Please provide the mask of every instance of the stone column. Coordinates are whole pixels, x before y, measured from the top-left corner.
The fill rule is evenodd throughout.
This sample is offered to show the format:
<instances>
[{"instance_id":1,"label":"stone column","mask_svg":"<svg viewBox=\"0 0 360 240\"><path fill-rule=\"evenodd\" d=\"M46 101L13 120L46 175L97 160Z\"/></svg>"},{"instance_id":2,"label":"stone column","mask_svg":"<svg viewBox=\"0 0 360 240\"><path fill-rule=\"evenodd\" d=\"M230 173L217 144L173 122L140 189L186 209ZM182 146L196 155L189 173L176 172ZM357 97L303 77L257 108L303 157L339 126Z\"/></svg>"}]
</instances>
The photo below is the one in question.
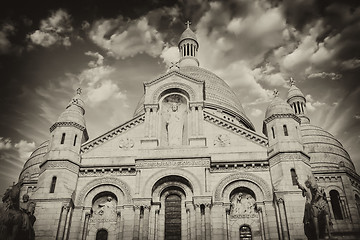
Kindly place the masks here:
<instances>
[{"instance_id":1,"label":"stone column","mask_svg":"<svg viewBox=\"0 0 360 240\"><path fill-rule=\"evenodd\" d=\"M224 239L223 237L224 223L223 218L224 212L223 203L219 202L215 202L212 207L211 212L211 223L213 230L213 235L212 233L213 239Z\"/></svg>"},{"instance_id":2,"label":"stone column","mask_svg":"<svg viewBox=\"0 0 360 240\"><path fill-rule=\"evenodd\" d=\"M133 239L134 220L134 206L132 205L125 205L122 214L122 218L124 219L123 224L123 239Z\"/></svg>"},{"instance_id":3,"label":"stone column","mask_svg":"<svg viewBox=\"0 0 360 240\"><path fill-rule=\"evenodd\" d=\"M86 234L85 235L86 231L87 225L89 221L90 215L90 210L83 210L82 216L81 219L80 227L78 237L77 239L85 240Z\"/></svg>"},{"instance_id":4,"label":"stone column","mask_svg":"<svg viewBox=\"0 0 360 240\"><path fill-rule=\"evenodd\" d=\"M200 106L199 104L198 109L198 135L202 136L203 134L203 117L204 119L203 114L203 106Z\"/></svg>"},{"instance_id":5,"label":"stone column","mask_svg":"<svg viewBox=\"0 0 360 240\"><path fill-rule=\"evenodd\" d=\"M72 218L73 210L72 206L70 206L67 211L68 211L65 224L64 237L63 239L67 239L69 238L70 230L70 226Z\"/></svg>"},{"instance_id":6,"label":"stone column","mask_svg":"<svg viewBox=\"0 0 360 240\"><path fill-rule=\"evenodd\" d=\"M229 240L231 236L230 225L230 203L226 203L228 204L224 204L224 208L225 212L224 216L225 228L224 235L223 239L225 239Z\"/></svg>"},{"instance_id":7,"label":"stone column","mask_svg":"<svg viewBox=\"0 0 360 240\"><path fill-rule=\"evenodd\" d=\"M144 207L144 211L143 224L143 228L142 239L147 240L149 236L149 219L150 207L151 206L147 205L142 206Z\"/></svg>"},{"instance_id":8,"label":"stone column","mask_svg":"<svg viewBox=\"0 0 360 240\"><path fill-rule=\"evenodd\" d=\"M59 222L57 232L56 239L64 239L65 233L65 229L67 221L69 211L70 207L66 205L63 205L60 214Z\"/></svg>"},{"instance_id":9,"label":"stone column","mask_svg":"<svg viewBox=\"0 0 360 240\"><path fill-rule=\"evenodd\" d=\"M133 239L135 240L139 240L140 221L140 207L142 206L136 205L134 207L134 217L133 234Z\"/></svg>"},{"instance_id":10,"label":"stone column","mask_svg":"<svg viewBox=\"0 0 360 240\"><path fill-rule=\"evenodd\" d=\"M117 230L116 239L118 240L122 239L122 235L121 237L122 231L122 215L120 210L117 210L117 221L116 219Z\"/></svg>"},{"instance_id":11,"label":"stone column","mask_svg":"<svg viewBox=\"0 0 360 240\"><path fill-rule=\"evenodd\" d=\"M145 125L145 137L150 137L150 109L149 107L145 107L145 122L146 120Z\"/></svg>"},{"instance_id":12,"label":"stone column","mask_svg":"<svg viewBox=\"0 0 360 240\"><path fill-rule=\"evenodd\" d=\"M206 203L205 206L205 235L207 240L210 240L211 238L211 215L210 215L211 213L210 208L211 204L210 203Z\"/></svg>"},{"instance_id":13,"label":"stone column","mask_svg":"<svg viewBox=\"0 0 360 240\"><path fill-rule=\"evenodd\" d=\"M285 240L289 239L289 232L287 224L287 220L285 207L283 198L278 198L277 201L279 208L279 213L281 221L282 231L283 239Z\"/></svg>"},{"instance_id":14,"label":"stone column","mask_svg":"<svg viewBox=\"0 0 360 240\"><path fill-rule=\"evenodd\" d=\"M202 239L201 236L202 236L201 232L202 234L202 228L201 215L201 211L200 204L195 204L195 210L196 226L196 239Z\"/></svg>"},{"instance_id":15,"label":"stone column","mask_svg":"<svg viewBox=\"0 0 360 240\"><path fill-rule=\"evenodd\" d=\"M263 215L263 207L261 206L257 206L256 211L258 212L260 223L260 227L262 240L265 240L266 239L265 234L265 229Z\"/></svg>"},{"instance_id":16,"label":"stone column","mask_svg":"<svg viewBox=\"0 0 360 240\"><path fill-rule=\"evenodd\" d=\"M190 127L191 131L190 137L191 136L195 136L196 134L196 117L195 106L191 105L190 108L191 108L191 112L190 117L191 115L190 119L191 118L190 122L191 128Z\"/></svg>"}]
</instances>

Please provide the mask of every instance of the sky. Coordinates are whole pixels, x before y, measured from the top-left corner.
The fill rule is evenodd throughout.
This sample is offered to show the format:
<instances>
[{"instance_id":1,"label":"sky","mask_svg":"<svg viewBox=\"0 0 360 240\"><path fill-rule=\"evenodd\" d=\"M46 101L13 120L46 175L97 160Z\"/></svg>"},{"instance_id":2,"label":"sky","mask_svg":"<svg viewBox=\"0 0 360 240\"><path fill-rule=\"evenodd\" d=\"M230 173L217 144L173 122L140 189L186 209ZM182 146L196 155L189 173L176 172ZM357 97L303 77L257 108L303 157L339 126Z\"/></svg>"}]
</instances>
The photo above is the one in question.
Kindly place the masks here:
<instances>
[{"instance_id":1,"label":"sky","mask_svg":"<svg viewBox=\"0 0 360 240\"><path fill-rule=\"evenodd\" d=\"M320 126L335 136L345 147L360 172L360 6L358 1L314 0L239 0L217 1L186 0L150 1L108 1L80 0L76 1L28 1L24 2L10 1L0 9L0 110L0 194L17 179L24 163L34 149L50 137L49 128L57 119L79 87L83 88L83 95L86 105L85 117L90 140L132 118L136 106L143 93L143 84L168 70L170 62L178 60L177 43L187 20L192 21L191 27L196 33L200 45L198 58L201 66L213 72L225 80L239 97L247 115L255 126L257 132L261 133L265 111L272 98L273 89L278 89L281 97L286 100L290 76L306 96L308 114L312 124Z\"/></svg>"}]
</instances>

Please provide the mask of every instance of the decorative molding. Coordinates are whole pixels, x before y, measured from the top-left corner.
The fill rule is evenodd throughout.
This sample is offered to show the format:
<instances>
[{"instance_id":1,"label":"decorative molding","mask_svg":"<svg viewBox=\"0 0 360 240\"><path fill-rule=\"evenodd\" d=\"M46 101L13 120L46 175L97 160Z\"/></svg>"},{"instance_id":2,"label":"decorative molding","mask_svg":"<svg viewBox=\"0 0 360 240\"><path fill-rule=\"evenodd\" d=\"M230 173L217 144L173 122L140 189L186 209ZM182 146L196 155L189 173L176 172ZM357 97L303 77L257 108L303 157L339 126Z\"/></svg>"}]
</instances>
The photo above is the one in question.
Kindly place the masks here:
<instances>
[{"instance_id":1,"label":"decorative molding","mask_svg":"<svg viewBox=\"0 0 360 240\"><path fill-rule=\"evenodd\" d=\"M233 182L238 181L248 181L252 182L259 187L262 191L264 195L264 199L267 200L267 199L271 199L272 195L272 193L270 187L269 187L267 182L263 179L262 178L250 173L239 173L235 174L232 174L222 179L216 188L214 197L215 201L221 201L222 199L223 192L226 187L227 186Z\"/></svg>"},{"instance_id":2,"label":"decorative molding","mask_svg":"<svg viewBox=\"0 0 360 240\"><path fill-rule=\"evenodd\" d=\"M40 174L47 170L51 168L55 168L60 169L58 168L65 169L66 169L74 173L78 174L79 170L79 166L76 164L70 161L66 160L47 160L40 168Z\"/></svg>"},{"instance_id":3,"label":"decorative molding","mask_svg":"<svg viewBox=\"0 0 360 240\"><path fill-rule=\"evenodd\" d=\"M168 160L136 160L135 164L136 168L167 168L172 167L170 168L177 167L209 167L210 165L210 159L170 159Z\"/></svg>"},{"instance_id":4,"label":"decorative molding","mask_svg":"<svg viewBox=\"0 0 360 240\"><path fill-rule=\"evenodd\" d=\"M230 163L223 164L225 163L219 164L212 164L210 168L210 171L213 172L222 172L241 171L267 171L269 168L269 163L267 162L243 162L241 163Z\"/></svg>"},{"instance_id":5,"label":"decorative molding","mask_svg":"<svg viewBox=\"0 0 360 240\"><path fill-rule=\"evenodd\" d=\"M85 186L82 189L79 193L76 199L76 205L83 205L86 195L93 189L99 186L104 185L112 185L118 187L124 194L124 203L126 203L131 204L132 198L130 188L128 184L117 178L99 178L101 179L97 179L90 182Z\"/></svg>"},{"instance_id":6,"label":"decorative molding","mask_svg":"<svg viewBox=\"0 0 360 240\"><path fill-rule=\"evenodd\" d=\"M152 188L156 183L156 182L165 177L170 176L178 176L182 177L187 180L190 184L194 195L199 195L202 191L202 185L199 179L192 173L187 170L179 168L170 168L166 169L162 169L158 171L158 172L154 174L147 180L142 189L142 195L145 197L149 196L150 198L152 193Z\"/></svg>"},{"instance_id":7,"label":"decorative molding","mask_svg":"<svg viewBox=\"0 0 360 240\"><path fill-rule=\"evenodd\" d=\"M178 82L172 82L170 83L164 84L154 91L152 98L152 103L157 103L158 101L158 99L162 92L163 92L168 89L176 88L181 89L186 92L189 96L190 97L189 101L193 101L196 99L196 95L197 95L193 89L189 86L186 84ZM148 104L147 102L146 104Z\"/></svg>"},{"instance_id":8,"label":"decorative molding","mask_svg":"<svg viewBox=\"0 0 360 240\"><path fill-rule=\"evenodd\" d=\"M255 143L263 146L266 147L268 146L268 140L265 138L241 126L238 126L214 115L205 111L204 112L204 120L213 123L234 133L244 137L249 140L250 140Z\"/></svg>"},{"instance_id":9,"label":"decorative molding","mask_svg":"<svg viewBox=\"0 0 360 240\"><path fill-rule=\"evenodd\" d=\"M50 132L51 132L57 127L63 127L63 126L67 127L71 126L69 127L74 127L80 129L78 130L85 131L86 129L87 128L75 122L57 122L53 124L50 128Z\"/></svg>"},{"instance_id":10,"label":"decorative molding","mask_svg":"<svg viewBox=\"0 0 360 240\"><path fill-rule=\"evenodd\" d=\"M297 122L300 124L301 124L301 119L299 117L292 113L287 113L289 114L273 114L269 117L264 120L265 125L266 124L270 122L276 118L292 118Z\"/></svg>"},{"instance_id":11,"label":"decorative molding","mask_svg":"<svg viewBox=\"0 0 360 240\"><path fill-rule=\"evenodd\" d=\"M108 141L113 138L119 135L144 122L145 118L145 114L142 114L137 117L123 124L108 132L89 142L84 144L81 148L81 153L85 153L98 146L103 144L103 143Z\"/></svg>"},{"instance_id":12,"label":"decorative molding","mask_svg":"<svg viewBox=\"0 0 360 240\"><path fill-rule=\"evenodd\" d=\"M106 176L135 176L136 174L136 169L133 167L120 167L116 168L80 168L79 173L79 177L92 177L97 176L95 177Z\"/></svg>"}]
</instances>

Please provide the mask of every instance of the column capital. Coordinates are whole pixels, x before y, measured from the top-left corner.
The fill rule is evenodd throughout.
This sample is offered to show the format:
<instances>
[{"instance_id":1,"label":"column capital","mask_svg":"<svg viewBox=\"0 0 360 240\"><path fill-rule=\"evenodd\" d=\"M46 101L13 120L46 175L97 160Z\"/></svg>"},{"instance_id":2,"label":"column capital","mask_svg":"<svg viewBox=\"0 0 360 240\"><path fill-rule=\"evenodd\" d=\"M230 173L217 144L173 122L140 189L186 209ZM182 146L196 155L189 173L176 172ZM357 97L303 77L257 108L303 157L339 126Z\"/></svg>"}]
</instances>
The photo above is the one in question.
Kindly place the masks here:
<instances>
[{"instance_id":1,"label":"column capital","mask_svg":"<svg viewBox=\"0 0 360 240\"><path fill-rule=\"evenodd\" d=\"M204 102L189 102L189 104L190 108L194 107L198 107L203 108L204 106Z\"/></svg>"}]
</instances>

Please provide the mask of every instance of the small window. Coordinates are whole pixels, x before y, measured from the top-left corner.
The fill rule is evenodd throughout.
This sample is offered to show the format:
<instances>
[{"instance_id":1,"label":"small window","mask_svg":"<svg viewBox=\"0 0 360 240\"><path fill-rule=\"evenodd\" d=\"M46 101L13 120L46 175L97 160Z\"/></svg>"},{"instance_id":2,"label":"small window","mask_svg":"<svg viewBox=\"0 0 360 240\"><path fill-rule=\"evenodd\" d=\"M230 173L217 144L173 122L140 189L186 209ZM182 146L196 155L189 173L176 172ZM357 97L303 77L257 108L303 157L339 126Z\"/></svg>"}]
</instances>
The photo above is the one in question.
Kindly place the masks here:
<instances>
[{"instance_id":1,"label":"small window","mask_svg":"<svg viewBox=\"0 0 360 240\"><path fill-rule=\"evenodd\" d=\"M73 145L74 147L76 145L77 137L77 135L75 135Z\"/></svg>"},{"instance_id":2,"label":"small window","mask_svg":"<svg viewBox=\"0 0 360 240\"><path fill-rule=\"evenodd\" d=\"M64 144L65 138L65 133L62 133L61 144Z\"/></svg>"},{"instance_id":3,"label":"small window","mask_svg":"<svg viewBox=\"0 0 360 240\"><path fill-rule=\"evenodd\" d=\"M288 130L286 125L283 125L284 136L288 136Z\"/></svg>"},{"instance_id":4,"label":"small window","mask_svg":"<svg viewBox=\"0 0 360 240\"><path fill-rule=\"evenodd\" d=\"M275 139L275 132L273 127L271 128L272 130L273 139Z\"/></svg>"},{"instance_id":5,"label":"small window","mask_svg":"<svg viewBox=\"0 0 360 240\"><path fill-rule=\"evenodd\" d=\"M239 230L240 230L240 240L250 240L252 239L252 235L251 228L248 226L245 225L241 226Z\"/></svg>"},{"instance_id":6,"label":"small window","mask_svg":"<svg viewBox=\"0 0 360 240\"><path fill-rule=\"evenodd\" d=\"M303 113L301 112L300 103L298 101L297 104L299 114Z\"/></svg>"},{"instance_id":7,"label":"small window","mask_svg":"<svg viewBox=\"0 0 360 240\"><path fill-rule=\"evenodd\" d=\"M57 178L55 175L52 179L51 185L50 188L50 193L54 193L56 184Z\"/></svg>"},{"instance_id":8,"label":"small window","mask_svg":"<svg viewBox=\"0 0 360 240\"><path fill-rule=\"evenodd\" d=\"M292 168L290 171L291 175L292 183L293 185L297 185L297 178L296 180L297 176L295 169Z\"/></svg>"},{"instance_id":9,"label":"small window","mask_svg":"<svg viewBox=\"0 0 360 240\"><path fill-rule=\"evenodd\" d=\"M343 218L343 214L342 214L340 198L339 193L335 190L331 190L330 192L330 196L331 202L334 218L337 220L342 220Z\"/></svg>"}]
</instances>

